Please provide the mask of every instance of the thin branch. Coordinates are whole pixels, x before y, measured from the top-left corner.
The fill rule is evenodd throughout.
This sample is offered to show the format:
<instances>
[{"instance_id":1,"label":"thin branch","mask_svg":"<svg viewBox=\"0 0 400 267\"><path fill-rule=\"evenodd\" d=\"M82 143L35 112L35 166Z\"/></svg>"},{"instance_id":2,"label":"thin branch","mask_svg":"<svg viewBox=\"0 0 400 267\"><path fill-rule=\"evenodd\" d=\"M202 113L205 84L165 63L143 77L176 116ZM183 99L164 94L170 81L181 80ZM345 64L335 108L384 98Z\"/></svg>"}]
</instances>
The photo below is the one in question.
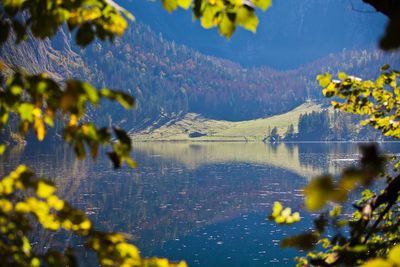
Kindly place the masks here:
<instances>
[{"instance_id":1,"label":"thin branch","mask_svg":"<svg viewBox=\"0 0 400 267\"><path fill-rule=\"evenodd\" d=\"M357 223L358 227L356 227L354 231L351 235L350 241L343 246L343 250L358 245L361 243L362 236L365 232L368 225L372 217L374 210L381 205L385 203L389 204L382 213L381 216L382 217L389 211L392 206L397 200L400 190L400 174L396 178L391 181L382 194L373 197L367 204L362 207L361 212L361 217ZM310 262L313 265L327 266L331 266L336 265L341 263L342 256L340 252L336 252L324 259L311 259ZM367 239L369 238L374 228L376 228L382 218L379 218L372 227L372 229L366 236L363 244L365 244Z\"/></svg>"}]
</instances>

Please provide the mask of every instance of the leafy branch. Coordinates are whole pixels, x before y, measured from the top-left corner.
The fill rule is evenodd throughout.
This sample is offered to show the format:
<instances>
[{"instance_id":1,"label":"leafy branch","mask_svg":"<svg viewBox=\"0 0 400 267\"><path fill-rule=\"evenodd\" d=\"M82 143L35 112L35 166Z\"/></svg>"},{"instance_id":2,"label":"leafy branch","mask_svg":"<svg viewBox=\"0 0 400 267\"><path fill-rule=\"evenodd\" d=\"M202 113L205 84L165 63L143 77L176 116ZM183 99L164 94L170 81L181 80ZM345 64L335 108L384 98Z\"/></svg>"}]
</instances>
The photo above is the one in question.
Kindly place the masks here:
<instances>
[{"instance_id":1,"label":"leafy branch","mask_svg":"<svg viewBox=\"0 0 400 267\"><path fill-rule=\"evenodd\" d=\"M47 128L54 126L54 119L59 119L66 124L63 130L64 136L64 141L71 143L78 158L83 159L86 155L86 150L85 145L88 148L93 159L96 159L100 145L104 146L108 145L112 147L114 151L108 153L110 159L113 163L115 168L119 168L125 160L132 167L136 166L135 162L129 158L129 154L132 148L131 140L124 130L117 127L112 127L117 141L114 141L110 129L105 127L97 128L93 122L85 122L83 117L87 109L88 104L96 107L102 99L107 99L118 102L124 107L130 110L134 105L134 98L127 94L122 92L104 88L99 91L86 82L82 82L75 80L68 80L61 85L58 84L44 74L35 75L25 74L21 72L15 72L6 82L4 88L0 88L0 128L6 124L11 113L19 115L19 133L24 138L30 129L33 129L38 139L42 142L47 132Z\"/></svg>"},{"instance_id":2,"label":"leafy branch","mask_svg":"<svg viewBox=\"0 0 400 267\"><path fill-rule=\"evenodd\" d=\"M399 207L400 179L400 174L394 177L386 173L385 166L389 157L380 155L375 145L368 145L361 147L362 154L359 166L346 169L339 178L335 178L331 175L325 175L314 179L304 188L305 200L305 206L312 211L323 209L329 203L335 202L337 206L329 213L325 212L321 213L318 219L314 220L315 230L282 240L281 247L289 246L312 251L319 244L326 250L322 252L310 251L306 257L298 258L298 266L309 265L327 266L346 265L385 266L398 266L400 257L400 246L396 246L396 242L400 241L398 234L400 227ZM317 77L326 97L330 98L336 96L344 101L332 101L333 108L361 115L364 119L362 124L367 124L381 130L382 134L400 139L400 88L397 83L400 73L394 70L390 70L388 64L381 68L382 73L376 81L364 80L341 72L336 80L328 73ZM363 193L363 197L358 203L353 205L356 209L351 220L341 218L341 204L347 201L349 193L359 186L368 187L381 177L386 177L386 188L375 195L367 189ZM323 235L327 227L332 227L335 233L329 240ZM344 227L349 227L349 236L343 235L340 229ZM396 171L399 164L398 160L394 165Z\"/></svg>"}]
</instances>

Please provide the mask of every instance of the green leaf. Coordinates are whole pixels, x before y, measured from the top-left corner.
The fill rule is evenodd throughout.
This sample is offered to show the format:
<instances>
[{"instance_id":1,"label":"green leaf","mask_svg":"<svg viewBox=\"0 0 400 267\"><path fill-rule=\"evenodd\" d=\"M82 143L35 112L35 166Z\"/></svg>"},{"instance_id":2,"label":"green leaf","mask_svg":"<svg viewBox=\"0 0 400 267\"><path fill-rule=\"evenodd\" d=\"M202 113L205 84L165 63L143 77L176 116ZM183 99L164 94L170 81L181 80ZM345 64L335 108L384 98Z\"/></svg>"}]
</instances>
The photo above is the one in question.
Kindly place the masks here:
<instances>
[{"instance_id":1,"label":"green leaf","mask_svg":"<svg viewBox=\"0 0 400 267\"><path fill-rule=\"evenodd\" d=\"M244 28L249 30L253 32L256 32L256 30L258 23L258 19L256 15L254 14L254 10L249 8L245 6L241 6L239 9L239 10L236 17L236 23L239 25L244 27Z\"/></svg>"},{"instance_id":2,"label":"green leaf","mask_svg":"<svg viewBox=\"0 0 400 267\"><path fill-rule=\"evenodd\" d=\"M119 156L118 156L116 152L107 152L107 154L110 159L114 165L114 169L117 169L121 167L121 160Z\"/></svg>"},{"instance_id":3,"label":"green leaf","mask_svg":"<svg viewBox=\"0 0 400 267\"><path fill-rule=\"evenodd\" d=\"M7 41L9 36L10 30L10 26L7 22L2 19L0 21L0 44L1 44Z\"/></svg>"},{"instance_id":4,"label":"green leaf","mask_svg":"<svg viewBox=\"0 0 400 267\"><path fill-rule=\"evenodd\" d=\"M54 122L52 118L50 116L46 115L44 117L44 122L48 125L52 127L54 127Z\"/></svg>"},{"instance_id":5,"label":"green leaf","mask_svg":"<svg viewBox=\"0 0 400 267\"><path fill-rule=\"evenodd\" d=\"M99 143L96 143L92 145L90 150L92 158L92 159L96 159L98 154L99 148Z\"/></svg>"},{"instance_id":6,"label":"green leaf","mask_svg":"<svg viewBox=\"0 0 400 267\"><path fill-rule=\"evenodd\" d=\"M79 28L76 34L76 41L77 45L84 47L91 43L94 39L95 38L95 34L92 28L92 25L88 23L83 23Z\"/></svg>"},{"instance_id":7,"label":"green leaf","mask_svg":"<svg viewBox=\"0 0 400 267\"><path fill-rule=\"evenodd\" d=\"M23 103L18 107L18 111L20 115L22 120L26 120L31 122L33 119L33 113L34 106L32 104L28 103Z\"/></svg>"},{"instance_id":8,"label":"green leaf","mask_svg":"<svg viewBox=\"0 0 400 267\"><path fill-rule=\"evenodd\" d=\"M224 12L219 15L219 30L220 34L226 36L229 40L230 36L234 33L236 27L234 23L234 20L231 20L227 13Z\"/></svg>"},{"instance_id":9,"label":"green leaf","mask_svg":"<svg viewBox=\"0 0 400 267\"><path fill-rule=\"evenodd\" d=\"M4 153L6 149L6 145L2 144L0 146L0 155L4 155L2 154Z\"/></svg>"},{"instance_id":10,"label":"green leaf","mask_svg":"<svg viewBox=\"0 0 400 267\"><path fill-rule=\"evenodd\" d=\"M131 146L131 140L130 138L125 131L118 127L113 127L114 131L116 134L119 141L124 145L125 145L130 148Z\"/></svg>"},{"instance_id":11,"label":"green leaf","mask_svg":"<svg viewBox=\"0 0 400 267\"><path fill-rule=\"evenodd\" d=\"M88 83L87 82L83 82L82 85L82 87L86 93L90 102L95 105L98 103L100 98L97 90L92 86Z\"/></svg>"},{"instance_id":12,"label":"green leaf","mask_svg":"<svg viewBox=\"0 0 400 267\"><path fill-rule=\"evenodd\" d=\"M324 231L326 225L328 221L326 220L328 219L326 219L324 214L322 214L318 217L320 218L315 219L314 222L315 229L319 232L318 233L322 234Z\"/></svg>"},{"instance_id":13,"label":"green leaf","mask_svg":"<svg viewBox=\"0 0 400 267\"><path fill-rule=\"evenodd\" d=\"M317 243L319 235L320 234L314 233L304 233L296 236L292 236L288 238L283 239L281 243L281 248L291 247L295 247L299 249L305 250L309 250L313 248L314 248Z\"/></svg>"},{"instance_id":14,"label":"green leaf","mask_svg":"<svg viewBox=\"0 0 400 267\"><path fill-rule=\"evenodd\" d=\"M137 168L137 163L128 157L124 159L126 160L126 161L129 166L133 168Z\"/></svg>"},{"instance_id":15,"label":"green leaf","mask_svg":"<svg viewBox=\"0 0 400 267\"><path fill-rule=\"evenodd\" d=\"M390 68L390 65L386 64L384 64L380 69L380 71L384 71Z\"/></svg>"},{"instance_id":16,"label":"green leaf","mask_svg":"<svg viewBox=\"0 0 400 267\"><path fill-rule=\"evenodd\" d=\"M271 6L272 2L271 0L251 0L252 3L256 6L260 8L264 11Z\"/></svg>"},{"instance_id":17,"label":"green leaf","mask_svg":"<svg viewBox=\"0 0 400 267\"><path fill-rule=\"evenodd\" d=\"M86 157L86 153L85 150L84 145L81 139L77 139L75 142L74 146L74 150L78 159L82 159Z\"/></svg>"},{"instance_id":18,"label":"green leaf","mask_svg":"<svg viewBox=\"0 0 400 267\"><path fill-rule=\"evenodd\" d=\"M171 12L176 9L178 5L177 0L162 0L162 4L165 9L169 12Z\"/></svg>"},{"instance_id":19,"label":"green leaf","mask_svg":"<svg viewBox=\"0 0 400 267\"><path fill-rule=\"evenodd\" d=\"M103 97L109 98L109 99L118 101L124 108L129 109L133 107L135 102L134 98L128 94L121 92L104 88L103 88L100 93Z\"/></svg>"},{"instance_id":20,"label":"green leaf","mask_svg":"<svg viewBox=\"0 0 400 267\"><path fill-rule=\"evenodd\" d=\"M103 145L107 143L108 143L109 139L110 141L111 136L109 131L106 127L102 127L104 128L101 128L97 130L97 134L99 142L103 144Z\"/></svg>"},{"instance_id":21,"label":"green leaf","mask_svg":"<svg viewBox=\"0 0 400 267\"><path fill-rule=\"evenodd\" d=\"M1 126L5 125L8 120L9 115L10 114L6 111L1 110L0 113L0 126Z\"/></svg>"},{"instance_id":22,"label":"green leaf","mask_svg":"<svg viewBox=\"0 0 400 267\"><path fill-rule=\"evenodd\" d=\"M188 9L189 8L191 4L191 0L177 0L177 4L181 7L185 9Z\"/></svg>"},{"instance_id":23,"label":"green leaf","mask_svg":"<svg viewBox=\"0 0 400 267\"><path fill-rule=\"evenodd\" d=\"M334 189L335 188L332 177L329 175L328 175L313 179L304 189L304 193L306 197L305 202L306 206L309 210L314 211L320 209L325 206L327 201L329 200Z\"/></svg>"},{"instance_id":24,"label":"green leaf","mask_svg":"<svg viewBox=\"0 0 400 267\"><path fill-rule=\"evenodd\" d=\"M332 217L336 217L341 214L341 206L335 206L330 212L330 216Z\"/></svg>"},{"instance_id":25,"label":"green leaf","mask_svg":"<svg viewBox=\"0 0 400 267\"><path fill-rule=\"evenodd\" d=\"M200 20L201 21L201 25L205 28L209 28L214 27L217 23L217 15L221 10L218 6L214 5L206 5L203 13Z\"/></svg>"},{"instance_id":26,"label":"green leaf","mask_svg":"<svg viewBox=\"0 0 400 267\"><path fill-rule=\"evenodd\" d=\"M346 74L342 72L340 73L339 73L338 77L340 80L344 80L345 79L348 77L347 74Z\"/></svg>"},{"instance_id":27,"label":"green leaf","mask_svg":"<svg viewBox=\"0 0 400 267\"><path fill-rule=\"evenodd\" d=\"M16 42L17 44L21 42L21 41L25 41L27 38L25 26L21 23L19 21L13 20L13 28L17 38L16 37Z\"/></svg>"}]
</instances>

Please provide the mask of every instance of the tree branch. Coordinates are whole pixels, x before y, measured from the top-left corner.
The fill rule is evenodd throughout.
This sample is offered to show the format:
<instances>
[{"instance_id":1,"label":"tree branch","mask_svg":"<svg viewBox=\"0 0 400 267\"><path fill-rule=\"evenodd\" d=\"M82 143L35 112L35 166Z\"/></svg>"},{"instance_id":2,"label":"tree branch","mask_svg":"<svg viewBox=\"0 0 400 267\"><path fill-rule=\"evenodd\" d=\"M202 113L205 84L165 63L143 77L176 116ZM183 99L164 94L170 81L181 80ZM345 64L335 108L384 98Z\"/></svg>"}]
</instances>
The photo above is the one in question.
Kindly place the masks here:
<instances>
[{"instance_id":1,"label":"tree branch","mask_svg":"<svg viewBox=\"0 0 400 267\"><path fill-rule=\"evenodd\" d=\"M392 18L397 15L400 9L400 1L396 0L363 0L363 2L372 6L379 12L389 17L390 18Z\"/></svg>"},{"instance_id":2,"label":"tree branch","mask_svg":"<svg viewBox=\"0 0 400 267\"><path fill-rule=\"evenodd\" d=\"M374 210L381 205L387 203L387 206L380 216L383 217L390 209L397 199L400 191L400 174L396 178L391 181L382 194L375 196L366 204L361 208L361 217L357 223L358 227L355 227L354 231L352 231L350 241L343 246L343 250L344 249L355 246L361 244L362 235L364 234L369 223L372 217ZM330 266L341 264L342 256L340 252L336 252L324 259L313 259L309 262L313 265ZM370 236L372 232L368 232L363 243L364 245ZM381 219L378 219L375 223L372 230L377 227Z\"/></svg>"}]
</instances>

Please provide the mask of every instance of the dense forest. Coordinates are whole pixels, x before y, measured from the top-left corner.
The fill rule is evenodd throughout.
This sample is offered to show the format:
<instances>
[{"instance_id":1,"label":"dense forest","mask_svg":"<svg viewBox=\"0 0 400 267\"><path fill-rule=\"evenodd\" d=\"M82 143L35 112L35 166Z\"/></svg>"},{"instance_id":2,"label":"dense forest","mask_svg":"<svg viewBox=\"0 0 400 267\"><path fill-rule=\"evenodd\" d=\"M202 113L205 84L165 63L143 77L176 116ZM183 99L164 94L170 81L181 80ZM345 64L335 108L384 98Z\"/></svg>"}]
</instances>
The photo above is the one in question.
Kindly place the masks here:
<instances>
[{"instance_id":1,"label":"dense forest","mask_svg":"<svg viewBox=\"0 0 400 267\"><path fill-rule=\"evenodd\" d=\"M319 112L314 111L310 113L300 114L297 126L299 132L295 132L293 124L289 125L284 135L280 136L277 132L276 126L271 130L269 136L264 140L269 142L314 141L364 141L393 140L393 138L388 138L380 135L378 131L370 127L361 125L360 122L363 117L358 116L328 109L324 109Z\"/></svg>"},{"instance_id":2,"label":"dense forest","mask_svg":"<svg viewBox=\"0 0 400 267\"><path fill-rule=\"evenodd\" d=\"M186 47L164 39L162 34L157 34L145 25L135 22L128 29L122 38L116 40L113 44L96 42L84 49L79 48L71 42L71 36L62 30L51 40L35 41L31 38L25 43L15 46L12 39L0 49L1 60L7 63L10 69L14 65L23 66L31 73L46 72L57 79L75 78L88 80L97 87L106 87L123 89L137 98L136 110L122 113L117 107L110 108L107 103L101 105L103 111L97 112L90 111L88 116L105 125L109 125L111 121L132 131L140 130L150 124L159 124L189 112L198 113L209 118L236 121L265 117L286 112L303 103L309 98L317 102L326 101L317 85L315 78L318 74L328 72L335 74L341 71L359 74L361 78L377 76L377 69L370 66L378 66L386 63L396 65L399 56L391 53L382 53L377 50L344 50L340 53L327 56L295 70L285 71L277 71L267 67L245 68L234 62L210 56L206 56Z\"/></svg>"}]
</instances>

